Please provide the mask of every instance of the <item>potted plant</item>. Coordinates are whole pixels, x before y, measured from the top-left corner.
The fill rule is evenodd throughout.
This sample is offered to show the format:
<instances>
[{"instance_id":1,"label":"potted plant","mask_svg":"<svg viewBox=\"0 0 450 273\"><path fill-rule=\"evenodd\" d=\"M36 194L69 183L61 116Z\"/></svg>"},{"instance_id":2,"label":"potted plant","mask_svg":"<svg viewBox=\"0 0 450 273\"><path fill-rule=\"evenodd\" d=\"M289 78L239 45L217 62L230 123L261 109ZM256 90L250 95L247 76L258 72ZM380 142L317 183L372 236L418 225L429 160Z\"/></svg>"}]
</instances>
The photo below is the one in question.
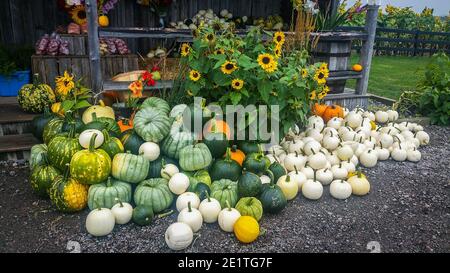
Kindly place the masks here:
<instances>
[{"instance_id":1,"label":"potted plant","mask_svg":"<svg viewBox=\"0 0 450 273\"><path fill-rule=\"evenodd\" d=\"M30 67L29 60L32 53L32 48L24 47L18 47L12 48L4 46L0 46L0 96L17 96L20 89L23 85L30 83L30 75L31 73L29 67Z\"/></svg>"}]
</instances>

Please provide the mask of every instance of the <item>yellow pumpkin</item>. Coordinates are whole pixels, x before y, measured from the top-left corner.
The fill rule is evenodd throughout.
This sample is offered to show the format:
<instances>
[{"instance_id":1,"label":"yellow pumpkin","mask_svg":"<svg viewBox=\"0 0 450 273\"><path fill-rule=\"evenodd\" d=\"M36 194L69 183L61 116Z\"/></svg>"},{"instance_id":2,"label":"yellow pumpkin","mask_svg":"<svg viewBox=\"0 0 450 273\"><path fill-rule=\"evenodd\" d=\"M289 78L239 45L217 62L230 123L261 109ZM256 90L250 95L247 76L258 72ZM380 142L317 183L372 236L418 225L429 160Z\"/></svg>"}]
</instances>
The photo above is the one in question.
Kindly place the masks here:
<instances>
[{"instance_id":1,"label":"yellow pumpkin","mask_svg":"<svg viewBox=\"0 0 450 273\"><path fill-rule=\"evenodd\" d=\"M348 178L347 182L351 185L352 189L352 194L359 196L362 196L368 194L370 190L370 184L366 177L363 177L361 173L358 173L358 175L354 175L349 178Z\"/></svg>"},{"instance_id":2,"label":"yellow pumpkin","mask_svg":"<svg viewBox=\"0 0 450 273\"><path fill-rule=\"evenodd\" d=\"M105 105L103 101L99 100L99 105L94 105L85 110L82 116L82 121L86 124L92 121L92 113L96 113L96 117L98 118L103 117L107 117L112 119L116 119L115 118L114 110L110 107Z\"/></svg>"},{"instance_id":3,"label":"yellow pumpkin","mask_svg":"<svg viewBox=\"0 0 450 273\"><path fill-rule=\"evenodd\" d=\"M57 103L53 103L51 107L51 111L56 114L63 117L64 115L64 111L61 106L61 102L55 102Z\"/></svg>"},{"instance_id":4,"label":"yellow pumpkin","mask_svg":"<svg viewBox=\"0 0 450 273\"><path fill-rule=\"evenodd\" d=\"M99 15L98 22L100 27L108 27L109 25L109 18L105 15L101 15L100 17Z\"/></svg>"},{"instance_id":5,"label":"yellow pumpkin","mask_svg":"<svg viewBox=\"0 0 450 273\"><path fill-rule=\"evenodd\" d=\"M259 235L260 231L259 229L259 225L256 219L250 216L240 216L234 225L233 230L234 228L234 233L236 237L240 242L245 243L250 243L256 240Z\"/></svg>"}]
</instances>

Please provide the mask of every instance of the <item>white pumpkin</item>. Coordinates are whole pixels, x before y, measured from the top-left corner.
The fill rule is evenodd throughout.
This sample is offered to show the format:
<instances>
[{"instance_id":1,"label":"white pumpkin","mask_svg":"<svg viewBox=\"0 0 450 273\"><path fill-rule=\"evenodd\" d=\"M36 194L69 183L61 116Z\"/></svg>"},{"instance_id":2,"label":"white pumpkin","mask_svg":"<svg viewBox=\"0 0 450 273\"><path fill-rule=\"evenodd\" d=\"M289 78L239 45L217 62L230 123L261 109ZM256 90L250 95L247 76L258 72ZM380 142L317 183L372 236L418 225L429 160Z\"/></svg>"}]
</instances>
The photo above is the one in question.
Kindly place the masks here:
<instances>
[{"instance_id":1,"label":"white pumpkin","mask_svg":"<svg viewBox=\"0 0 450 273\"><path fill-rule=\"evenodd\" d=\"M414 133L415 132L423 131L424 129L422 125L416 125L414 129Z\"/></svg>"},{"instance_id":2,"label":"white pumpkin","mask_svg":"<svg viewBox=\"0 0 450 273\"><path fill-rule=\"evenodd\" d=\"M330 127L325 127L323 131L322 130L322 135L323 133L324 137L329 135L330 136L336 136L336 138L339 134L337 130L337 129Z\"/></svg>"},{"instance_id":3,"label":"white pumpkin","mask_svg":"<svg viewBox=\"0 0 450 273\"><path fill-rule=\"evenodd\" d=\"M322 142L323 136L319 130L317 129L310 128L306 130L306 136L309 137L313 138L315 140L320 142L321 140Z\"/></svg>"},{"instance_id":4,"label":"white pumpkin","mask_svg":"<svg viewBox=\"0 0 450 273\"><path fill-rule=\"evenodd\" d=\"M93 135L96 134L95 142L94 144L94 148L98 148L99 147L103 144L104 140L104 136L102 132L98 130L94 129L86 129L88 130L84 130L79 136L79 143L83 148L88 149L90 144L90 141Z\"/></svg>"},{"instance_id":5,"label":"white pumpkin","mask_svg":"<svg viewBox=\"0 0 450 273\"><path fill-rule=\"evenodd\" d=\"M401 148L401 146L393 149L391 153L391 157L396 161L405 161L407 157L407 152L406 150Z\"/></svg>"},{"instance_id":6,"label":"white pumpkin","mask_svg":"<svg viewBox=\"0 0 450 273\"><path fill-rule=\"evenodd\" d=\"M217 221L218 220L218 216L221 211L221 206L219 202L215 199L208 196L206 199L202 200L198 208L203 217L203 221L207 223L213 223Z\"/></svg>"},{"instance_id":7,"label":"white pumpkin","mask_svg":"<svg viewBox=\"0 0 450 273\"><path fill-rule=\"evenodd\" d=\"M341 137L346 133L354 130L351 127L347 126L343 126L339 128L338 131L338 132Z\"/></svg>"},{"instance_id":8,"label":"white pumpkin","mask_svg":"<svg viewBox=\"0 0 450 273\"><path fill-rule=\"evenodd\" d=\"M126 224L131 220L133 211L133 207L128 203L119 201L120 202L116 204L110 209L113 214L115 218L115 223L118 224Z\"/></svg>"},{"instance_id":9,"label":"white pumpkin","mask_svg":"<svg viewBox=\"0 0 450 273\"><path fill-rule=\"evenodd\" d=\"M359 160L357 156L355 155L354 154L350 160L356 167L359 163Z\"/></svg>"},{"instance_id":10,"label":"white pumpkin","mask_svg":"<svg viewBox=\"0 0 450 273\"><path fill-rule=\"evenodd\" d=\"M179 195L183 193L188 189L189 185L189 178L186 174L182 173L175 173L170 179L168 185L171 192L177 195Z\"/></svg>"},{"instance_id":11,"label":"white pumpkin","mask_svg":"<svg viewBox=\"0 0 450 273\"><path fill-rule=\"evenodd\" d=\"M319 152L314 154L313 154L308 157L308 166L309 166L314 169L316 169L316 170L325 168L327 164L327 159L325 155L323 153Z\"/></svg>"},{"instance_id":12,"label":"white pumpkin","mask_svg":"<svg viewBox=\"0 0 450 273\"><path fill-rule=\"evenodd\" d=\"M339 165L334 165L331 167L331 171L333 174L333 178L336 179L344 179L348 176L348 172L346 168L342 166L342 163L337 164Z\"/></svg>"},{"instance_id":13,"label":"white pumpkin","mask_svg":"<svg viewBox=\"0 0 450 273\"><path fill-rule=\"evenodd\" d=\"M356 128L361 124L362 120L362 116L361 114L354 111L349 112L345 118L347 125L354 129L355 128Z\"/></svg>"},{"instance_id":14,"label":"white pumpkin","mask_svg":"<svg viewBox=\"0 0 450 273\"><path fill-rule=\"evenodd\" d=\"M316 129L320 131L324 128L324 123L323 119L319 116L312 116L308 118L308 128L311 128Z\"/></svg>"},{"instance_id":15,"label":"white pumpkin","mask_svg":"<svg viewBox=\"0 0 450 273\"><path fill-rule=\"evenodd\" d=\"M327 161L331 164L329 165L334 165L339 164L341 160L340 160L335 151L330 152L327 156L326 154Z\"/></svg>"},{"instance_id":16,"label":"white pumpkin","mask_svg":"<svg viewBox=\"0 0 450 273\"><path fill-rule=\"evenodd\" d=\"M305 157L301 155L297 152L293 153L291 153L287 155L286 156L284 159L284 166L288 171L292 171L296 169L295 168L299 169L303 167L305 164L307 160L306 157Z\"/></svg>"},{"instance_id":17,"label":"white pumpkin","mask_svg":"<svg viewBox=\"0 0 450 273\"><path fill-rule=\"evenodd\" d=\"M348 145L341 145L341 146L337 148L336 153L337 151L337 156L338 156L340 160L344 161L350 159L353 155L353 149Z\"/></svg>"},{"instance_id":18,"label":"white pumpkin","mask_svg":"<svg viewBox=\"0 0 450 273\"><path fill-rule=\"evenodd\" d=\"M233 232L234 228L234 225L241 215L239 211L233 208L229 207L224 209L219 213L218 219L218 223L221 229L226 232Z\"/></svg>"},{"instance_id":19,"label":"white pumpkin","mask_svg":"<svg viewBox=\"0 0 450 273\"><path fill-rule=\"evenodd\" d=\"M379 110L375 112L375 120L377 123L381 123L383 124L388 122L389 120L389 116L387 112L385 111L384 111Z\"/></svg>"},{"instance_id":20,"label":"white pumpkin","mask_svg":"<svg viewBox=\"0 0 450 273\"><path fill-rule=\"evenodd\" d=\"M407 160L413 162L417 162L421 160L421 152L416 149L412 149L414 150L408 150L407 153Z\"/></svg>"},{"instance_id":21,"label":"white pumpkin","mask_svg":"<svg viewBox=\"0 0 450 273\"><path fill-rule=\"evenodd\" d=\"M415 138L416 138L420 141L420 145L425 145L429 144L430 140L430 136L424 131L419 131L415 134Z\"/></svg>"},{"instance_id":22,"label":"white pumpkin","mask_svg":"<svg viewBox=\"0 0 450 273\"><path fill-rule=\"evenodd\" d=\"M314 176L314 169L308 166L306 166L300 169L300 171L305 175L307 179L312 179Z\"/></svg>"},{"instance_id":23,"label":"white pumpkin","mask_svg":"<svg viewBox=\"0 0 450 273\"><path fill-rule=\"evenodd\" d=\"M361 173L357 173L359 174L352 176L347 180L350 185L351 185L352 189L352 194L360 196L366 195L370 190L370 184L368 180Z\"/></svg>"},{"instance_id":24,"label":"white pumpkin","mask_svg":"<svg viewBox=\"0 0 450 273\"><path fill-rule=\"evenodd\" d=\"M358 156L358 157L365 151L366 151L367 148L366 145L358 143L356 150L354 150L354 155Z\"/></svg>"},{"instance_id":25,"label":"white pumpkin","mask_svg":"<svg viewBox=\"0 0 450 273\"><path fill-rule=\"evenodd\" d=\"M315 140L310 140L312 141L305 142L305 144L303 150L306 156L307 154L308 156L319 151L322 147L320 143L321 142L319 142Z\"/></svg>"},{"instance_id":26,"label":"white pumpkin","mask_svg":"<svg viewBox=\"0 0 450 273\"><path fill-rule=\"evenodd\" d=\"M139 154L140 154L145 158L150 161L154 161L155 160L159 157L160 153L160 149L159 145L153 142L144 142L139 148Z\"/></svg>"},{"instance_id":27,"label":"white pumpkin","mask_svg":"<svg viewBox=\"0 0 450 273\"><path fill-rule=\"evenodd\" d=\"M316 179L323 185L329 185L333 180L333 174L331 170L327 168L323 169L317 170L316 175Z\"/></svg>"},{"instance_id":28,"label":"white pumpkin","mask_svg":"<svg viewBox=\"0 0 450 273\"><path fill-rule=\"evenodd\" d=\"M363 116L367 118L371 121L375 121L375 115L374 113L369 111L365 111L363 114Z\"/></svg>"},{"instance_id":29,"label":"white pumpkin","mask_svg":"<svg viewBox=\"0 0 450 273\"><path fill-rule=\"evenodd\" d=\"M178 216L177 221L180 222L188 224L191 228L193 232L196 232L200 230L203 222L203 218L202 215L198 209L194 208L191 206L191 202L188 202L188 206L180 211L179 215Z\"/></svg>"},{"instance_id":30,"label":"white pumpkin","mask_svg":"<svg viewBox=\"0 0 450 273\"><path fill-rule=\"evenodd\" d=\"M294 170L296 171L289 172L288 174L290 177L291 181L296 182L298 186L298 190L300 191L302 187L302 185L306 182L307 178L304 173L300 172L302 171Z\"/></svg>"},{"instance_id":31,"label":"white pumpkin","mask_svg":"<svg viewBox=\"0 0 450 273\"><path fill-rule=\"evenodd\" d=\"M269 176L265 175L261 175L260 178L262 184L270 184L271 182L271 180Z\"/></svg>"},{"instance_id":32,"label":"white pumpkin","mask_svg":"<svg viewBox=\"0 0 450 273\"><path fill-rule=\"evenodd\" d=\"M404 137L405 140L409 140L414 138L415 137L413 133L411 131L407 130L404 130L406 131L402 131L400 134Z\"/></svg>"},{"instance_id":33,"label":"white pumpkin","mask_svg":"<svg viewBox=\"0 0 450 273\"><path fill-rule=\"evenodd\" d=\"M275 156L279 156L281 154L286 153L282 146L278 145L274 145L269 148L268 153ZM292 143L291 141L290 143Z\"/></svg>"},{"instance_id":34,"label":"white pumpkin","mask_svg":"<svg viewBox=\"0 0 450 273\"><path fill-rule=\"evenodd\" d=\"M181 250L186 248L192 243L193 239L193 233L192 229L188 224L180 222L178 222L170 225L167 229L165 233L165 239L166 243L170 249L175 250Z\"/></svg>"},{"instance_id":35,"label":"white pumpkin","mask_svg":"<svg viewBox=\"0 0 450 273\"><path fill-rule=\"evenodd\" d=\"M344 133L342 134L344 135L341 135L342 140L345 141L352 141L356 140L356 135L358 134L354 131L349 131Z\"/></svg>"},{"instance_id":36,"label":"white pumpkin","mask_svg":"<svg viewBox=\"0 0 450 273\"><path fill-rule=\"evenodd\" d=\"M327 123L327 126L330 127L331 127L337 130L338 129L342 126L343 122L343 119L339 117L335 117L331 118Z\"/></svg>"},{"instance_id":37,"label":"white pumpkin","mask_svg":"<svg viewBox=\"0 0 450 273\"><path fill-rule=\"evenodd\" d=\"M393 145L394 140L392 136L388 133L381 133L378 140L378 144L383 147L388 148Z\"/></svg>"},{"instance_id":38,"label":"white pumpkin","mask_svg":"<svg viewBox=\"0 0 450 273\"><path fill-rule=\"evenodd\" d=\"M375 147L375 150L377 153L378 160L383 161L383 160L387 160L390 156L390 151L388 149L381 147Z\"/></svg>"},{"instance_id":39,"label":"white pumpkin","mask_svg":"<svg viewBox=\"0 0 450 273\"><path fill-rule=\"evenodd\" d=\"M287 200L291 200L295 198L297 196L299 187L298 188L298 183L294 182L289 175L282 175L278 180L276 184L280 187Z\"/></svg>"},{"instance_id":40,"label":"white pumpkin","mask_svg":"<svg viewBox=\"0 0 450 273\"><path fill-rule=\"evenodd\" d=\"M322 143L323 147L329 150L330 151L332 151L336 149L340 143L340 139L336 136L330 135L328 135L323 138Z\"/></svg>"},{"instance_id":41,"label":"white pumpkin","mask_svg":"<svg viewBox=\"0 0 450 273\"><path fill-rule=\"evenodd\" d=\"M114 228L115 224L115 217L111 210L107 208L99 208L91 211L87 216L85 226L88 233L94 236L105 236L111 233Z\"/></svg>"},{"instance_id":42,"label":"white pumpkin","mask_svg":"<svg viewBox=\"0 0 450 273\"><path fill-rule=\"evenodd\" d=\"M377 152L375 150L371 149L367 149L366 151L361 154L359 158L360 162L364 167L368 167L369 168L373 167L377 164L378 158Z\"/></svg>"},{"instance_id":43,"label":"white pumpkin","mask_svg":"<svg viewBox=\"0 0 450 273\"><path fill-rule=\"evenodd\" d=\"M334 180L330 185L330 192L331 196L337 199L344 200L351 196L352 192L352 188L350 184L346 181L341 179L342 180Z\"/></svg>"},{"instance_id":44,"label":"white pumpkin","mask_svg":"<svg viewBox=\"0 0 450 273\"><path fill-rule=\"evenodd\" d=\"M178 211L180 211L188 207L189 202L190 203L192 208L194 208L198 209L198 208L200 204L200 200L196 193L190 192L185 192L178 196L178 197L176 201L176 207Z\"/></svg>"},{"instance_id":45,"label":"white pumpkin","mask_svg":"<svg viewBox=\"0 0 450 273\"><path fill-rule=\"evenodd\" d=\"M392 122L392 121L396 121L398 119L399 115L397 111L393 110L389 109L391 110L387 110L388 118L388 120Z\"/></svg>"},{"instance_id":46,"label":"white pumpkin","mask_svg":"<svg viewBox=\"0 0 450 273\"><path fill-rule=\"evenodd\" d=\"M312 200L316 200L320 199L323 193L323 187L321 183L312 179L309 179L303 184L302 189L302 195L306 198Z\"/></svg>"},{"instance_id":47,"label":"white pumpkin","mask_svg":"<svg viewBox=\"0 0 450 273\"><path fill-rule=\"evenodd\" d=\"M353 172L355 172L356 168L355 164L349 160L346 161L342 161L341 163L343 168L347 169L348 173Z\"/></svg>"},{"instance_id":48,"label":"white pumpkin","mask_svg":"<svg viewBox=\"0 0 450 273\"><path fill-rule=\"evenodd\" d=\"M173 164L169 163L170 164L165 164L161 170L160 175L161 173L161 177L170 180L171 178L171 177L180 172L177 166Z\"/></svg>"}]
</instances>

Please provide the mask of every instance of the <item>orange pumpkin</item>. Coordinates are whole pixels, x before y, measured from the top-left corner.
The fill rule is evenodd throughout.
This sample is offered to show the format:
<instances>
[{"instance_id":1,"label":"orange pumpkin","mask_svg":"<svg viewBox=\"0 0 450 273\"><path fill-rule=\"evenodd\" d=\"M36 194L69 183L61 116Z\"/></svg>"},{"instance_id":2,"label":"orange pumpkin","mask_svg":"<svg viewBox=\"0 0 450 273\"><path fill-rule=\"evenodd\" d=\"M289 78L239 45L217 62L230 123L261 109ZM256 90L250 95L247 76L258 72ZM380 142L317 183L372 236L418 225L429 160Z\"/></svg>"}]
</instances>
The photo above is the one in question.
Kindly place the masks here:
<instances>
[{"instance_id":1,"label":"orange pumpkin","mask_svg":"<svg viewBox=\"0 0 450 273\"><path fill-rule=\"evenodd\" d=\"M124 119L126 118L122 119L117 122L122 133L123 132L125 131L133 128L133 121L130 119Z\"/></svg>"},{"instance_id":2,"label":"orange pumpkin","mask_svg":"<svg viewBox=\"0 0 450 273\"><path fill-rule=\"evenodd\" d=\"M318 116L322 116L325 111L328 107L329 106L325 104L321 104L315 103L313 106L312 112L316 115Z\"/></svg>"},{"instance_id":3,"label":"orange pumpkin","mask_svg":"<svg viewBox=\"0 0 450 273\"><path fill-rule=\"evenodd\" d=\"M238 149L237 149L236 145L232 145L231 149L230 150L230 158L235 161L236 161L241 167L245 158L245 156L244 152ZM227 156L226 154L225 157Z\"/></svg>"},{"instance_id":4,"label":"orange pumpkin","mask_svg":"<svg viewBox=\"0 0 450 273\"><path fill-rule=\"evenodd\" d=\"M324 122L327 122L334 117L339 117L343 118L344 117L343 113L343 109L341 106L337 105L330 105L332 106L328 106L322 115Z\"/></svg>"},{"instance_id":5,"label":"orange pumpkin","mask_svg":"<svg viewBox=\"0 0 450 273\"><path fill-rule=\"evenodd\" d=\"M98 18L98 23L100 27L108 27L109 25L109 18L105 15L100 15Z\"/></svg>"},{"instance_id":6,"label":"orange pumpkin","mask_svg":"<svg viewBox=\"0 0 450 273\"><path fill-rule=\"evenodd\" d=\"M227 138L227 139L231 139L231 131L229 125L224 121L220 119L212 119L210 120L209 120L205 126L206 126L206 132L211 132L213 131L213 127L215 124L215 132L220 132L226 134Z\"/></svg>"},{"instance_id":7,"label":"orange pumpkin","mask_svg":"<svg viewBox=\"0 0 450 273\"><path fill-rule=\"evenodd\" d=\"M354 64L352 67L352 70L356 72L361 72L363 68L362 65L358 64Z\"/></svg>"}]
</instances>

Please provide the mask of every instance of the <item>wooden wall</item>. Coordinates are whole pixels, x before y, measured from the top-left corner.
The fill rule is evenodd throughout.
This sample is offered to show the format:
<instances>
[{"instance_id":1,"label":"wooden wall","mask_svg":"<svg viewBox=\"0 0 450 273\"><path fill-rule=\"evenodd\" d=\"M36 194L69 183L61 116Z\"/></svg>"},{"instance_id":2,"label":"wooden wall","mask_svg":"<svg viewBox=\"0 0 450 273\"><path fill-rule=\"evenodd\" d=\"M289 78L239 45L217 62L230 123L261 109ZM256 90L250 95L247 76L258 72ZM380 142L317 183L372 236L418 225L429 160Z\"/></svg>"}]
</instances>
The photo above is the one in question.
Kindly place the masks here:
<instances>
[{"instance_id":1,"label":"wooden wall","mask_svg":"<svg viewBox=\"0 0 450 273\"><path fill-rule=\"evenodd\" d=\"M23 44L32 45L45 33L50 33L54 31L58 25L66 25L70 22L70 18L65 12L61 11L57 8L57 0L0 0L0 43L13 44ZM289 14L290 0L174 0L168 15L168 20L175 21L192 17L198 10L203 9L212 8L216 13L225 8L237 16L250 15L255 17L276 14L280 14L289 21L290 16ZM148 8L138 5L135 0L120 0L115 9L110 12L110 25L117 27L132 27L130 26L152 27L156 26L158 20ZM131 49L145 52L151 47L158 43L158 41L150 41L143 39L135 41L128 41Z\"/></svg>"}]
</instances>

